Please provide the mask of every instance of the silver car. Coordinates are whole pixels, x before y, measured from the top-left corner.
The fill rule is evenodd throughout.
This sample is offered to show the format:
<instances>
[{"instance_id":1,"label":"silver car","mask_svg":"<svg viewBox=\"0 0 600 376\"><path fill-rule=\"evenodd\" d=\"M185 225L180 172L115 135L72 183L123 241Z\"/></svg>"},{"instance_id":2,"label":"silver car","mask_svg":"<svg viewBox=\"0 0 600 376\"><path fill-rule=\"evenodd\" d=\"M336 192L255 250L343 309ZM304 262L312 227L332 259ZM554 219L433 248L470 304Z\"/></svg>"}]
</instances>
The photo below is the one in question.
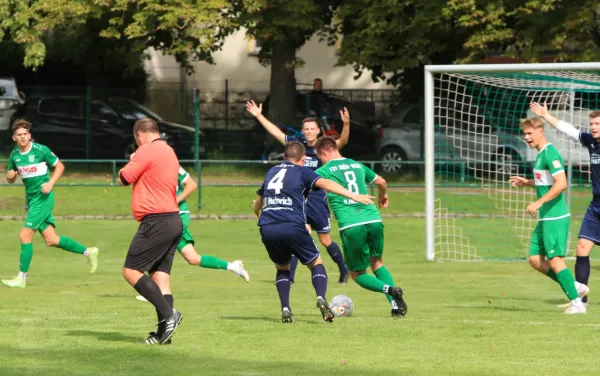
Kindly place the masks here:
<instances>
[{"instance_id":1,"label":"silver car","mask_svg":"<svg viewBox=\"0 0 600 376\"><path fill-rule=\"evenodd\" d=\"M527 145L519 135L495 129L485 124L480 115L462 122L459 116L454 116L450 110L443 116L436 116L440 124L436 124L435 143L435 159L450 162L459 162L464 163L471 169L480 169L487 171L504 174L516 174L527 159ZM393 111L392 117L385 127L381 128L379 137L375 145L379 159L383 161L416 161L425 160L422 153L423 137L420 106L415 104L402 106ZM394 163L383 163L380 168L386 173L398 173L407 168L404 164Z\"/></svg>"},{"instance_id":2,"label":"silver car","mask_svg":"<svg viewBox=\"0 0 600 376\"><path fill-rule=\"evenodd\" d=\"M10 120L12 115L16 110L16 105L24 103L24 95L18 91L14 78L10 77L0 77L0 132L4 133L9 132L10 126Z\"/></svg>"}]
</instances>

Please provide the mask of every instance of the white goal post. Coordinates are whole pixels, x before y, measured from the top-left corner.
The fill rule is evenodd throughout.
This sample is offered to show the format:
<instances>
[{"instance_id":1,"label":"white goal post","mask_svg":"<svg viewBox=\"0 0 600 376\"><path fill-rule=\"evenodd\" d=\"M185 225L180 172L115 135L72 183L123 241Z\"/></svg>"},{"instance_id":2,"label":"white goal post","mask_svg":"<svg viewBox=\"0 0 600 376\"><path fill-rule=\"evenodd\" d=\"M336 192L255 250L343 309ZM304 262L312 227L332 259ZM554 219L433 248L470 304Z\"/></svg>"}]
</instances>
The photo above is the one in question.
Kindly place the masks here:
<instances>
[{"instance_id":1,"label":"white goal post","mask_svg":"<svg viewBox=\"0 0 600 376\"><path fill-rule=\"evenodd\" d=\"M535 159L536 152L525 147L521 141L518 120L530 116L528 106L531 101L546 102L554 115L585 131L588 127L587 114L592 110L600 110L600 63L541 63L537 64L499 64L425 65L425 98L424 129L426 245L425 255L427 260L453 260L470 261L492 259L525 259L528 241L536 218L526 218L524 209L533 196L533 190L511 188L505 177L514 174L525 175ZM558 149L567 165L569 184L577 192L567 191L567 199L573 213L591 200L591 190L589 186L589 158L587 149L554 131L549 139ZM546 135L553 131L546 125Z\"/></svg>"}]
</instances>

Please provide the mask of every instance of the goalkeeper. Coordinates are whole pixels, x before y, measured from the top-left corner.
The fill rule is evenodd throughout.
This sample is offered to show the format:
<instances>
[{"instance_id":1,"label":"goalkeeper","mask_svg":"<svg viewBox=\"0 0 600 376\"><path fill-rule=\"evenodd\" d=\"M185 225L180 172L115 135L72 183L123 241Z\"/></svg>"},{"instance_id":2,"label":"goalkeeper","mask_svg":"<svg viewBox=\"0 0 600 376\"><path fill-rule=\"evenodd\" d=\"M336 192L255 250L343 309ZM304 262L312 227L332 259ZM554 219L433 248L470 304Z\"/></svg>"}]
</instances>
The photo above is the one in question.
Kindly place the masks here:
<instances>
[{"instance_id":1,"label":"goalkeeper","mask_svg":"<svg viewBox=\"0 0 600 376\"><path fill-rule=\"evenodd\" d=\"M546 104L541 105L534 102L530 106L533 113L541 117L558 130L588 149L590 157L590 166L592 175L593 198L584 216L578 237L579 238L576 250L576 254L575 273L576 281L584 285L588 285L590 273L590 261L589 256L594 245L600 245L600 111L594 111L589 113L589 119L590 133L582 132L577 129L570 124L560 120L551 115L548 110ZM587 304L587 291L582 301Z\"/></svg>"},{"instance_id":2,"label":"goalkeeper","mask_svg":"<svg viewBox=\"0 0 600 376\"><path fill-rule=\"evenodd\" d=\"M548 142L544 134L544 123L539 117L521 120L521 128L528 146L537 149L538 152L534 166L534 180L516 176L511 177L509 181L514 187L527 186L535 187L537 200L527 206L526 211L531 215L535 215L539 212L539 219L532 235L529 252L529 262L532 267L558 283L571 302L564 314L586 314L586 308L580 297L587 293L587 286L576 283L573 275L567 267L564 260L567 251L570 214L563 192L567 187L567 180L562 159L556 148Z\"/></svg>"}]
</instances>

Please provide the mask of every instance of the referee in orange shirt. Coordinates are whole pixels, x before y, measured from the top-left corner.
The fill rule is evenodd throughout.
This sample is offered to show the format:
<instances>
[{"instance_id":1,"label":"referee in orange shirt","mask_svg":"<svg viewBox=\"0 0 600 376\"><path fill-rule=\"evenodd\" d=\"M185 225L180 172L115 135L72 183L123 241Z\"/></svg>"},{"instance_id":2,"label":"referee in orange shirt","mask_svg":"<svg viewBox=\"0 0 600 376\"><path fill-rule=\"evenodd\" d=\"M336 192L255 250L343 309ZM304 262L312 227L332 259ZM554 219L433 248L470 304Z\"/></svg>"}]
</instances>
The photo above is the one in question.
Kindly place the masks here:
<instances>
[{"instance_id":1,"label":"referee in orange shirt","mask_svg":"<svg viewBox=\"0 0 600 376\"><path fill-rule=\"evenodd\" d=\"M179 215L179 208L176 201L176 190L178 181L179 161L174 151L160 136L158 126L152 119L146 118L136 121L133 131L138 148L134 156L126 166L119 171L119 183L124 186L133 184L132 201L132 211L135 219L141 223L129 247L124 265L123 274L128 283L141 295L154 305L158 318L158 332L151 332L149 336L143 343L148 344L161 344L170 343L171 337L182 319L182 313L173 309L173 298L170 288L170 274L176 248L182 234L182 222Z\"/></svg>"}]
</instances>

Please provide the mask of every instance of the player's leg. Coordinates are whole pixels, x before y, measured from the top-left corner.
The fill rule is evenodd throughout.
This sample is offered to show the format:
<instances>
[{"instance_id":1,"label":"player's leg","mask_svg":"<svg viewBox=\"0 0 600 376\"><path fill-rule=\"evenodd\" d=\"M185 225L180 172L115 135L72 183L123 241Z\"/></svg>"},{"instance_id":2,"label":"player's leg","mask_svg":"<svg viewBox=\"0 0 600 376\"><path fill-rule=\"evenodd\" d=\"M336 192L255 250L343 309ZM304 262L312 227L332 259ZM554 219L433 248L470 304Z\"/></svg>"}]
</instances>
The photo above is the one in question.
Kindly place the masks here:
<instances>
[{"instance_id":1,"label":"player's leg","mask_svg":"<svg viewBox=\"0 0 600 376\"><path fill-rule=\"evenodd\" d=\"M182 227L179 215L150 216L143 219L129 248L123 270L123 276L131 286L154 306L159 316L159 323L164 322L163 331L147 338L143 343L150 344L162 344L169 340L181 320L181 313L172 309L162 290L170 293L170 288L157 272L169 274L177 243L181 236ZM143 273L146 271L152 273L161 285L160 287L156 280Z\"/></svg>"},{"instance_id":2,"label":"player's leg","mask_svg":"<svg viewBox=\"0 0 600 376\"><path fill-rule=\"evenodd\" d=\"M208 255L202 255L198 254L194 247L195 242L189 228L190 218L188 214L181 215L183 230L182 236L176 248L190 265L196 265L204 268L228 270L236 274L242 278L247 282L249 282L249 275L245 269L244 269L242 261L238 260L230 262Z\"/></svg>"},{"instance_id":3,"label":"player's leg","mask_svg":"<svg viewBox=\"0 0 600 376\"><path fill-rule=\"evenodd\" d=\"M364 225L367 229L367 243L370 253L370 257L371 269L375 275L379 280L392 287L396 286L392 275L384 264L382 259L384 247L384 226L382 222L378 222ZM401 317L406 315L407 311L407 305L402 296L400 304L397 299L386 293L386 297L392 306L391 313L392 317Z\"/></svg>"},{"instance_id":4,"label":"player's leg","mask_svg":"<svg viewBox=\"0 0 600 376\"><path fill-rule=\"evenodd\" d=\"M305 265L311 270L311 281L316 294L316 305L322 315L323 319L327 322L333 322L334 316L327 303L327 299L326 294L327 290L328 276L317 246L308 231L302 226L295 226L287 239L288 244L293 253L303 265Z\"/></svg>"},{"instance_id":5,"label":"player's leg","mask_svg":"<svg viewBox=\"0 0 600 376\"><path fill-rule=\"evenodd\" d=\"M568 236L570 217L549 221L543 221L543 235L544 246L549 264L563 290L571 302L570 307L564 312L568 314L574 314L585 313L586 309L579 296L576 285L575 279L571 271L567 266L564 260L567 252Z\"/></svg>"},{"instance_id":6,"label":"player's leg","mask_svg":"<svg viewBox=\"0 0 600 376\"><path fill-rule=\"evenodd\" d=\"M23 227L20 232L19 236L21 245L20 258L19 272L17 276L11 279L3 279L2 283L9 287L25 288L27 275L33 255L33 246L32 242L35 230L27 227Z\"/></svg>"},{"instance_id":7,"label":"player's leg","mask_svg":"<svg viewBox=\"0 0 600 376\"><path fill-rule=\"evenodd\" d=\"M331 228L330 221L330 212L328 206L327 201L320 201L312 202L309 200L307 207L307 223L317 232L320 242L326 249L329 255L338 266L340 275L337 283L347 283L348 277L348 270L345 264L343 254L337 243L333 241L330 235Z\"/></svg>"},{"instance_id":8,"label":"player's leg","mask_svg":"<svg viewBox=\"0 0 600 376\"><path fill-rule=\"evenodd\" d=\"M95 273L98 263L98 257L99 249L94 247L89 248L66 236L60 236L57 234L52 220L43 230L40 230L46 245L59 248L73 253L80 254L86 257L90 266L90 273Z\"/></svg>"},{"instance_id":9,"label":"player's leg","mask_svg":"<svg viewBox=\"0 0 600 376\"><path fill-rule=\"evenodd\" d=\"M534 230L530 241L529 254L528 260L531 267L558 283L558 280L554 272L550 267L549 263L546 259L546 252L544 244L542 221L538 221Z\"/></svg>"},{"instance_id":10,"label":"player's leg","mask_svg":"<svg viewBox=\"0 0 600 376\"><path fill-rule=\"evenodd\" d=\"M279 297L281 305L282 322L287 323L291 323L295 321L290 306L290 277L289 264L292 253L286 243L285 238L288 234L287 233L285 224L272 224L259 227L259 231L261 235L261 239L267 251L269 258L274 264L276 269L275 284Z\"/></svg>"},{"instance_id":11,"label":"player's leg","mask_svg":"<svg viewBox=\"0 0 600 376\"><path fill-rule=\"evenodd\" d=\"M600 219L598 218L597 209L591 204L587 209L583 219L579 234L579 238L576 250L575 274L577 282L587 286L589 281L590 271L591 273L589 256L594 245L600 244ZM588 302L587 291L582 300L586 303Z\"/></svg>"}]
</instances>

